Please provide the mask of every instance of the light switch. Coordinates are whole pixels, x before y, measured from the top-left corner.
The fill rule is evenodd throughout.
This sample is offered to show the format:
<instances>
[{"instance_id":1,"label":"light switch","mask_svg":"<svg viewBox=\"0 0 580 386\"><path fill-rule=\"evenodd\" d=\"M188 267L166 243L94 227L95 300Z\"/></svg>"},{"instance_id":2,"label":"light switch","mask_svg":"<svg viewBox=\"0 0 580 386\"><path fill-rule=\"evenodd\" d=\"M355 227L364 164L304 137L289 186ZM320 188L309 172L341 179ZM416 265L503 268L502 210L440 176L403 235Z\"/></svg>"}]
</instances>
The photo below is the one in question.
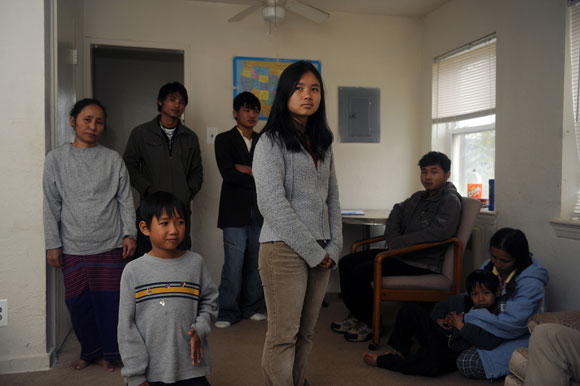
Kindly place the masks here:
<instances>
[{"instance_id":1,"label":"light switch","mask_svg":"<svg viewBox=\"0 0 580 386\"><path fill-rule=\"evenodd\" d=\"M215 138L218 134L218 128L213 127L209 127L206 129L207 133L207 143L210 144L214 144L215 140Z\"/></svg>"}]
</instances>

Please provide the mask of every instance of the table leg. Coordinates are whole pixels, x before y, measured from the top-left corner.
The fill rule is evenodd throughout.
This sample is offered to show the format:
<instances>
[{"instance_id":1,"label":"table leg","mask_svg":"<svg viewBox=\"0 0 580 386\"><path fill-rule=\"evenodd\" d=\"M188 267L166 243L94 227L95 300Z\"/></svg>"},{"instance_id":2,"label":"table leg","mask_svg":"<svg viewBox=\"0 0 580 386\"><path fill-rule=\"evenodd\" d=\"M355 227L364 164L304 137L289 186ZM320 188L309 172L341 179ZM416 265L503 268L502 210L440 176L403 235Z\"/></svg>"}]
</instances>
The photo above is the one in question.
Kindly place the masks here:
<instances>
[{"instance_id":1,"label":"table leg","mask_svg":"<svg viewBox=\"0 0 580 386\"><path fill-rule=\"evenodd\" d=\"M370 237L370 225L363 225L362 230L362 239L365 240L369 239ZM367 244L363 245L363 250L369 250L370 248L370 244Z\"/></svg>"}]
</instances>

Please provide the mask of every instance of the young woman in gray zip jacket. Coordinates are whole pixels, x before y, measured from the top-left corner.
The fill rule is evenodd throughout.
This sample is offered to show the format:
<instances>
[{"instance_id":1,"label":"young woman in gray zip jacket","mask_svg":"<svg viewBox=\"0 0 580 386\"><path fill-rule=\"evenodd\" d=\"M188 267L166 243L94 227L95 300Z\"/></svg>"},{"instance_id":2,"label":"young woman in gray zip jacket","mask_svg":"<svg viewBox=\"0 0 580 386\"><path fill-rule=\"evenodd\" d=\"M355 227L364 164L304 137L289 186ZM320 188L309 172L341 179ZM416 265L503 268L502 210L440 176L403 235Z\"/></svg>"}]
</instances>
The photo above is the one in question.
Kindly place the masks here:
<instances>
[{"instance_id":1,"label":"young woman in gray zip jacket","mask_svg":"<svg viewBox=\"0 0 580 386\"><path fill-rule=\"evenodd\" d=\"M253 163L253 173L256 184L258 205L264 219L260 237L259 269L263 285L268 315L268 327L263 353L262 366L266 385L285 386L302 386L307 384L304 378L316 323L327 286L330 269L335 268L342 246L342 226L337 184L331 147L333 137L326 120L323 83L320 74L311 63L300 61L289 66L281 75L269 119L256 145Z\"/></svg>"}]
</instances>

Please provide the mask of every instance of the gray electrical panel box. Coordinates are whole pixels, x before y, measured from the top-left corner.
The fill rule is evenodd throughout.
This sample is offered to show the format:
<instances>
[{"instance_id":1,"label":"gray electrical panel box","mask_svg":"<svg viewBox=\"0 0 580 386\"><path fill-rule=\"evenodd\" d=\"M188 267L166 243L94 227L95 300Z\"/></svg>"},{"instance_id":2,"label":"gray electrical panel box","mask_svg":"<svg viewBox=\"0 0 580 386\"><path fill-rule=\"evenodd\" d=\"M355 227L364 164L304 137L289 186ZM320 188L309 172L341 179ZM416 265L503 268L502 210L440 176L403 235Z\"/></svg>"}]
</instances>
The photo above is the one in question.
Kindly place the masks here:
<instances>
[{"instance_id":1,"label":"gray electrical panel box","mask_svg":"<svg viewBox=\"0 0 580 386\"><path fill-rule=\"evenodd\" d=\"M339 130L340 142L357 142L380 143L380 89L376 88L348 87L339 87Z\"/></svg>"}]
</instances>

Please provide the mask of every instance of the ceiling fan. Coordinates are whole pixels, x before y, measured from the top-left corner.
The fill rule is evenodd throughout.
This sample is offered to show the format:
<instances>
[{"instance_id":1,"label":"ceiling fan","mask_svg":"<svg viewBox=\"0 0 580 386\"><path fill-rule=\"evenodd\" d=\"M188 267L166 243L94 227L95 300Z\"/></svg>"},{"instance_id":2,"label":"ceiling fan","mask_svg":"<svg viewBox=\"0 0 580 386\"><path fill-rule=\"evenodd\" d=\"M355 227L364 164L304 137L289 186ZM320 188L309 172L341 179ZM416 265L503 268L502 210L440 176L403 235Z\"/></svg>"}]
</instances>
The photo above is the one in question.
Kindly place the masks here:
<instances>
[{"instance_id":1,"label":"ceiling fan","mask_svg":"<svg viewBox=\"0 0 580 386\"><path fill-rule=\"evenodd\" d=\"M263 0L243 10L229 19L228 22L236 22L243 19L259 8L262 8L263 19L271 24L277 24L285 19L286 9L317 23L320 23L329 17L329 13L297 0Z\"/></svg>"}]
</instances>

